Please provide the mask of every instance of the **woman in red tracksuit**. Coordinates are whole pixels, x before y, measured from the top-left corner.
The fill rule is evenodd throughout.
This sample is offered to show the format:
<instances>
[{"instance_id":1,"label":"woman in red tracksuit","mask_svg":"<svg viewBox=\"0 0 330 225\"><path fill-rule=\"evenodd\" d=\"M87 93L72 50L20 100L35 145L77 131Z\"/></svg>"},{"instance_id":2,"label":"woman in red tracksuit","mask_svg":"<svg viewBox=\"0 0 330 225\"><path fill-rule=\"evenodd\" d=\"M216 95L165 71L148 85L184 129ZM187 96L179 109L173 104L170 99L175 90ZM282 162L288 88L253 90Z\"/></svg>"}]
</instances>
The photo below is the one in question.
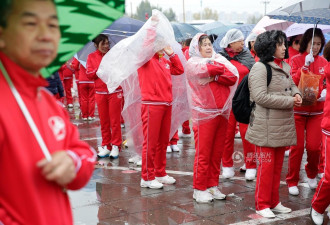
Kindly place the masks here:
<instances>
[{"instance_id":1,"label":"woman in red tracksuit","mask_svg":"<svg viewBox=\"0 0 330 225\"><path fill-rule=\"evenodd\" d=\"M86 70L86 75L90 80L94 80L95 84L95 98L98 108L99 116L101 125L102 141L102 147L97 148L99 149L98 157L106 157L110 155L111 158L118 158L121 147L122 140L121 131L121 113L123 92L121 87L118 87L113 93L109 93L106 85L96 74L97 71L103 57L109 50L109 41L107 36L103 34L99 34L93 41L97 50L89 55L87 59Z\"/></svg>"},{"instance_id":2,"label":"woman in red tracksuit","mask_svg":"<svg viewBox=\"0 0 330 225\"><path fill-rule=\"evenodd\" d=\"M324 101L318 101L313 105L309 106L297 107L294 108L294 112L297 135L297 145L291 147L288 163L288 173L286 177L286 181L291 195L298 195L299 191L297 187L299 180L300 167L305 146L306 146L307 156L307 163L305 166L305 172L306 170L308 184L311 189L315 189L317 186L318 163L319 164L322 139L321 130L321 122L323 115L323 109ZM324 88L324 67L328 62L322 57L317 55L322 51L325 41L322 31L318 28L315 29L314 40L312 44L313 29L311 28L305 32L300 42L300 48L299 50L300 54L295 56L291 59L291 74L294 82L298 87L301 75L301 70L310 71L315 74L321 75L321 78L319 82L319 94L317 98L319 98L321 93ZM310 49L312 45L313 55L310 54Z\"/></svg>"},{"instance_id":3,"label":"woman in red tracksuit","mask_svg":"<svg viewBox=\"0 0 330 225\"><path fill-rule=\"evenodd\" d=\"M230 64L228 61L219 55L215 55L209 37L205 34L198 33L193 39L189 51L191 57L188 61L186 68L186 72L189 83L189 87L192 105L192 114L196 153L195 154L193 184L194 191L193 198L200 203L205 203L213 201L213 199L225 199L226 195L222 194L218 188L221 159L224 147L225 135L227 128L228 119L223 115L220 112L228 101L228 97L232 91L229 87L236 84L238 79L225 65L218 62L217 59L220 58ZM230 111L230 107L225 111Z\"/></svg>"},{"instance_id":4,"label":"woman in red tracksuit","mask_svg":"<svg viewBox=\"0 0 330 225\"><path fill-rule=\"evenodd\" d=\"M68 108L72 108L73 106L73 100L71 90L73 83L73 73L74 71L70 68L69 67L67 63L63 64L59 70L60 76L62 77L63 81L66 99L66 103Z\"/></svg>"},{"instance_id":5,"label":"woman in red tracksuit","mask_svg":"<svg viewBox=\"0 0 330 225\"><path fill-rule=\"evenodd\" d=\"M79 98L81 99L80 104L81 114L83 121L90 120L90 121L96 118L94 116L95 108L95 89L94 80L90 80L87 76L86 73L86 69L79 62L75 57L71 65L79 75L79 83L78 87L79 93Z\"/></svg>"},{"instance_id":6,"label":"woman in red tracksuit","mask_svg":"<svg viewBox=\"0 0 330 225\"><path fill-rule=\"evenodd\" d=\"M244 49L244 35L240 30L236 29L232 29L227 32L225 36L222 40L220 45L222 48L219 53L232 63L237 69L239 74L239 79L238 84L248 73L249 75L250 70L255 63L255 61L248 49ZM228 123L228 127L226 135L225 147L222 160L222 176L225 178L230 178L234 176L233 162L234 144L235 133L237 122L232 111ZM248 126L247 124L239 123L239 128L243 144L244 156L244 160L246 168L245 177L246 180L251 180L255 179L256 173L255 147L245 139L245 136Z\"/></svg>"},{"instance_id":7,"label":"woman in red tracksuit","mask_svg":"<svg viewBox=\"0 0 330 225\"><path fill-rule=\"evenodd\" d=\"M311 210L311 218L315 224L323 224L323 218L324 218L323 214L330 203L329 193L330 189L330 156L329 158L330 150L330 95L326 95L326 99L324 105L324 111L323 118L321 123L322 133L322 144L324 151L323 153L325 162L324 175L320 181L317 188L312 201ZM330 92L330 64L329 62L325 68L325 73L327 85L327 92ZM324 53L324 57L330 62L330 46L329 41L325 48Z\"/></svg>"},{"instance_id":8,"label":"woman in red tracksuit","mask_svg":"<svg viewBox=\"0 0 330 225\"><path fill-rule=\"evenodd\" d=\"M142 177L140 185L142 187L155 188L162 188L164 183L167 184L172 184L176 181L174 178L167 175L165 170L166 162L166 151L169 140L169 135L171 123L172 97L172 86L171 75L179 75L183 74L184 70L179 58L173 51L171 47L164 48L165 53L169 56L169 61L163 57L164 55L163 50L158 51L148 62L138 69L138 74L142 100L141 112L144 140L143 139L142 160ZM157 34L152 30L150 30L151 35Z\"/></svg>"}]
</instances>

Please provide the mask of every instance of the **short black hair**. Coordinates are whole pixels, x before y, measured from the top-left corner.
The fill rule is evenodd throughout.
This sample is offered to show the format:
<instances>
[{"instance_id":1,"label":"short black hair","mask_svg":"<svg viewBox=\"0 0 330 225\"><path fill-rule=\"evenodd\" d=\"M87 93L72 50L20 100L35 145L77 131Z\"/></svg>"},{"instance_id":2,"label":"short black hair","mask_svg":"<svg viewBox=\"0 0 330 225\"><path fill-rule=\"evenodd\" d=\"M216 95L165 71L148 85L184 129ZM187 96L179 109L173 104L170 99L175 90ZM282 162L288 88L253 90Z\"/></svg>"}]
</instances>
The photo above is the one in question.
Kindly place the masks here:
<instances>
[{"instance_id":1,"label":"short black hair","mask_svg":"<svg viewBox=\"0 0 330 225\"><path fill-rule=\"evenodd\" d=\"M184 43L185 46L190 46L190 44L192 40L192 38L189 38L185 40Z\"/></svg>"},{"instance_id":2,"label":"short black hair","mask_svg":"<svg viewBox=\"0 0 330 225\"><path fill-rule=\"evenodd\" d=\"M285 59L289 58L288 51L288 47L287 38L285 33L279 30L270 30L272 31L267 31L263 33L258 35L254 46L255 51L262 62L270 62L274 60L274 57L273 57L275 53L277 48L277 44L282 44L284 43L286 48L285 55Z\"/></svg>"},{"instance_id":3,"label":"short black hair","mask_svg":"<svg viewBox=\"0 0 330 225\"><path fill-rule=\"evenodd\" d=\"M108 36L107 36L104 34L99 34L99 35L95 37L92 41L97 46L99 46L99 43L104 41L107 40L109 41ZM110 42L109 43L110 45Z\"/></svg>"},{"instance_id":4,"label":"short black hair","mask_svg":"<svg viewBox=\"0 0 330 225\"><path fill-rule=\"evenodd\" d=\"M308 44L312 39L313 35L313 28L310 28L306 30L300 42L300 45L299 52L302 53L306 52ZM314 37L319 37L321 40L321 47L319 52L318 53L318 54L323 51L322 50L325 44L325 39L322 30L319 28L315 28Z\"/></svg>"},{"instance_id":5,"label":"short black hair","mask_svg":"<svg viewBox=\"0 0 330 225\"><path fill-rule=\"evenodd\" d=\"M10 13L12 9L13 5L13 1L11 0L1 0L0 7L0 27L6 27L7 25L7 20Z\"/></svg>"},{"instance_id":6,"label":"short black hair","mask_svg":"<svg viewBox=\"0 0 330 225\"><path fill-rule=\"evenodd\" d=\"M13 8L14 2L14 0L1 0L0 7L0 27L1 27L5 28L7 25L7 21L8 17L10 14ZM54 3L55 3L54 0L49 0Z\"/></svg>"},{"instance_id":7,"label":"short black hair","mask_svg":"<svg viewBox=\"0 0 330 225\"><path fill-rule=\"evenodd\" d=\"M288 41L288 46L292 46L294 42L297 38L299 35L293 35L295 36L291 36Z\"/></svg>"},{"instance_id":8,"label":"short black hair","mask_svg":"<svg viewBox=\"0 0 330 225\"><path fill-rule=\"evenodd\" d=\"M324 48L323 54L324 58L328 61L330 61L330 41L328 41Z\"/></svg>"},{"instance_id":9,"label":"short black hair","mask_svg":"<svg viewBox=\"0 0 330 225\"><path fill-rule=\"evenodd\" d=\"M212 44L213 44L216 39L217 39L218 35L214 34L210 34L209 37L210 40Z\"/></svg>"}]
</instances>

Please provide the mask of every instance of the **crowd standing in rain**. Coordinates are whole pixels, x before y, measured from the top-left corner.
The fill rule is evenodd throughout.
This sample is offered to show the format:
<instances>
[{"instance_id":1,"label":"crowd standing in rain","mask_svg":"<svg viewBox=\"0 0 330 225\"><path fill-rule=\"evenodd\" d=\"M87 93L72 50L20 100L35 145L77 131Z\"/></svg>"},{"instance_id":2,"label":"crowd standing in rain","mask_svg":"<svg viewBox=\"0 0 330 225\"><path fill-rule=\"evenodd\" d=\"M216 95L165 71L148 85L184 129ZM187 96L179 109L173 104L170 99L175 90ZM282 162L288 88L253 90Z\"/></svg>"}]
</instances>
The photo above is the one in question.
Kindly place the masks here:
<instances>
[{"instance_id":1,"label":"crowd standing in rain","mask_svg":"<svg viewBox=\"0 0 330 225\"><path fill-rule=\"evenodd\" d=\"M121 48L116 45L111 48L108 35L100 34L92 40L96 50L89 54L85 65L76 56L68 61L46 81L40 77L40 70L49 65L56 56L60 35L57 15L53 1L13 0L0 8L0 82L6 85L0 89L2 105L6 105L8 110L0 110L0 171L5 171L6 185L0 185L0 224L72 224L71 211L66 189L80 189L87 183L93 172L96 154L100 158L108 157L116 161L128 140L132 144L127 149L133 153L129 161L141 166L141 179L139 184L142 188L161 189L165 185L175 185L176 179L166 173L166 154L174 154L181 151L177 144L178 139L194 137L195 151L193 174L193 202L206 203L226 199L226 193L222 193L219 185L220 175L227 180L235 176L233 157L235 134L239 131L243 144L244 164L239 170L245 173L246 181L256 180L255 191L255 212L265 218L275 218L277 213L291 213L291 209L281 204L279 188L284 156L288 155L288 168L286 181L290 195L299 195L298 185L300 168L305 148L307 152L306 174L308 186L315 192L311 205L310 215L315 224L323 224L323 214L330 203L330 163L328 139L330 135L330 97L326 95L330 80L330 43L326 43L322 30L318 28L307 29L303 34L287 37L283 31L253 30L247 37L238 29L229 29L220 42L217 53L212 46L215 37L200 33L178 44L168 28L169 22L156 10L140 33L126 39ZM81 120L87 123L95 120L96 103L102 139L97 152L79 139L77 128L72 124L64 108L74 108L76 95L78 98ZM232 100L236 90L244 78L248 79L249 99L253 106L248 124L237 122L232 110ZM109 55L113 57L134 59L127 68L127 74L106 73L107 69L115 71L121 70L122 66L108 60ZM179 103L174 90L181 80L183 85L180 90L186 97L183 104ZM123 143L121 126L124 115L129 139ZM139 98L132 100L127 91L131 88L137 90ZM15 157L19 166L12 167L10 157ZM182 105L187 114L179 114L178 104ZM5 14L2 7L11 7L10 13ZM11 121L15 121L17 128L13 134ZM23 174L18 185L15 174ZM140 40L137 50L131 50L136 42ZM19 150L23 148L27 153L23 157ZM77 93L70 92L75 85ZM126 52L117 56L114 52ZM49 204L53 210L46 210ZM177 131L182 125L182 133ZM15 193L27 193L22 196ZM40 32L46 26L47 30ZM29 206L21 203L28 202Z\"/></svg>"}]
</instances>

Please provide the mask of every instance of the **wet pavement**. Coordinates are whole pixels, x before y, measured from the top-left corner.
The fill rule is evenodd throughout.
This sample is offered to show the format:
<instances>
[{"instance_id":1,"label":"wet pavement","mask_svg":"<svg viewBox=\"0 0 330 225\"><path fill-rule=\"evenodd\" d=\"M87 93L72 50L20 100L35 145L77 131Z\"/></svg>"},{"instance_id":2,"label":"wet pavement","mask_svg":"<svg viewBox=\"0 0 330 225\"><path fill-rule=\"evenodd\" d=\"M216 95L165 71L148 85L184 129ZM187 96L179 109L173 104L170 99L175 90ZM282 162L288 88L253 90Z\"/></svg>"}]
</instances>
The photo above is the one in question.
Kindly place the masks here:
<instances>
[{"instance_id":1,"label":"wet pavement","mask_svg":"<svg viewBox=\"0 0 330 225\"><path fill-rule=\"evenodd\" d=\"M179 224L197 225L202 224L210 225L217 224L233 224L237 225L254 224L288 224L306 225L313 224L309 216L310 204L314 193L305 182L306 176L303 168L301 172L301 181L299 185L300 195L296 196L289 195L285 180L287 169L287 157L285 160L282 171L280 191L280 199L283 205L292 208L293 212L289 214L277 214L275 219L265 219L255 213L254 202L254 195L255 181L245 181L243 173L238 170L243 165L242 152L242 142L240 138L235 138L235 152L234 157L235 177L231 179L220 178L219 186L222 192L227 195L227 200L217 200L209 204L197 204L192 197L193 192L192 183L193 165L195 152L193 138L179 139L178 145L181 151L167 154L167 173L178 181L173 185L164 185L163 189L154 190L140 187L140 167L128 162L129 158L135 154L129 149L123 149L118 159L100 158L88 186L80 190L69 192L74 215L75 225L112 224L134 225L139 224L162 224L166 225ZM79 110L76 105L75 108L69 110L71 120L78 128L83 139L96 149L101 143L100 123L97 114L95 121L88 122L82 121L79 117ZM125 140L125 128L122 128L123 140ZM329 220L326 215L324 224L329 224Z\"/></svg>"}]
</instances>

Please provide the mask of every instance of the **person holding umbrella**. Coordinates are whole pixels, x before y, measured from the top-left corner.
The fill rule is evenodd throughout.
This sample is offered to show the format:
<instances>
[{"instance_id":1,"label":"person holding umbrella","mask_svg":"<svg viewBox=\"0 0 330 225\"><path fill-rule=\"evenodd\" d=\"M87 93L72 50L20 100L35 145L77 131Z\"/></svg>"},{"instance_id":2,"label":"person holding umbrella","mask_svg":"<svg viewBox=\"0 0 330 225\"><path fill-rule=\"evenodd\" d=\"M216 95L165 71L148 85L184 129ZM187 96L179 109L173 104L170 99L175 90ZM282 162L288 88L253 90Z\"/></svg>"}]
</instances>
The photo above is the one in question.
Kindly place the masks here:
<instances>
[{"instance_id":1,"label":"person holding umbrella","mask_svg":"<svg viewBox=\"0 0 330 225\"><path fill-rule=\"evenodd\" d=\"M288 171L286 179L290 195L299 195L299 191L298 187L300 167L304 150L306 147L307 155L307 164L305 165L305 169L307 176L307 183L311 189L315 189L317 186L317 182L318 166L320 158L321 146L322 141L321 124L323 113L324 100L315 101L312 105L308 105L301 107L295 107L294 110L295 123L297 132L297 145L291 147L288 163ZM328 61L319 55L325 44L324 36L321 29L317 28L313 32L313 28L309 28L304 34L300 42L300 46L299 50L300 54L293 57L290 64L291 68L290 72L294 82L298 85L301 79L302 71L307 72L309 71L315 74L320 75L317 99L321 97L321 93L325 88L324 77L324 68Z\"/></svg>"},{"instance_id":2,"label":"person holding umbrella","mask_svg":"<svg viewBox=\"0 0 330 225\"><path fill-rule=\"evenodd\" d=\"M61 34L55 4L52 0L14 0L10 1L1 1L0 8L0 105L6 107L1 107L0 114L0 204L0 224L32 224L36 225L49 224L73 224L73 218L67 190L76 190L82 188L89 180L93 172L96 155L95 151L84 142L80 140L77 127L72 124L66 111L56 101L49 91L44 88L47 84L46 80L40 76L40 70L48 66L56 57Z\"/></svg>"}]
</instances>

